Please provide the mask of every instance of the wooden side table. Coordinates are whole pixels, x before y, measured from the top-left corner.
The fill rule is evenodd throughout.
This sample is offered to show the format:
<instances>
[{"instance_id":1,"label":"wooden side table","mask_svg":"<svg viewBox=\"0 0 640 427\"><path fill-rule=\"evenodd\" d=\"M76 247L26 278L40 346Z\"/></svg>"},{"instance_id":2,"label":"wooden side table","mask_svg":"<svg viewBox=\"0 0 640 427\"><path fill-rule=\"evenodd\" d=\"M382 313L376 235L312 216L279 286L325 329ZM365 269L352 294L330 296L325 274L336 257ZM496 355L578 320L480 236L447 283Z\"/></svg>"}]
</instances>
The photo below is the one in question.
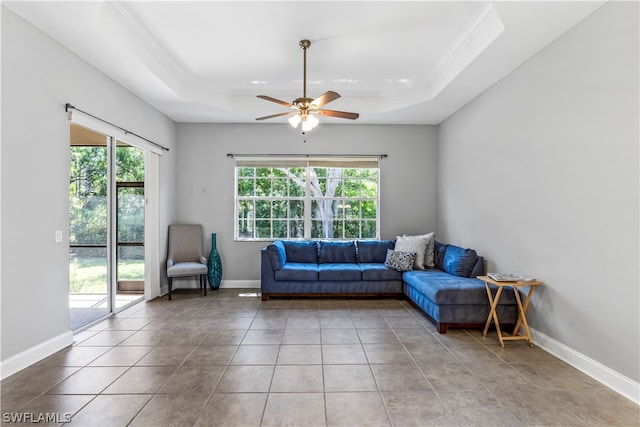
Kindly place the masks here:
<instances>
[{"instance_id":1,"label":"wooden side table","mask_svg":"<svg viewBox=\"0 0 640 427\"><path fill-rule=\"evenodd\" d=\"M524 281L497 281L487 276L478 276L477 278L481 280L485 283L486 288L490 305L490 312L487 319L483 333L485 337L492 320L494 321L501 346L504 348L504 341L509 340L527 340L529 344L533 347L531 336L525 314L532 296L536 287L543 284L538 280ZM512 334L504 336L501 331L496 310L502 292L505 287L513 287L518 308L518 318ZM518 288L527 287L530 288L523 305L519 293ZM495 285L498 289L494 298L492 294L490 285ZM522 325L524 330L524 335L517 334Z\"/></svg>"}]
</instances>

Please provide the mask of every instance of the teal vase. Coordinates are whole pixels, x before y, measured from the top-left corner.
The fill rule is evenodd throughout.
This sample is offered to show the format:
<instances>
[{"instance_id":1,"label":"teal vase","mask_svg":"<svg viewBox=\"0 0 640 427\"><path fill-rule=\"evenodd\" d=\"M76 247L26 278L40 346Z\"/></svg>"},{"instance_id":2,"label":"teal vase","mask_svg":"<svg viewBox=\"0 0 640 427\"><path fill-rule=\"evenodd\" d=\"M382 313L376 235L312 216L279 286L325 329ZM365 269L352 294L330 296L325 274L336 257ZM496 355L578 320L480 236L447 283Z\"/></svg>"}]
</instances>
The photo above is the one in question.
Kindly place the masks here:
<instances>
[{"instance_id":1,"label":"teal vase","mask_svg":"<svg viewBox=\"0 0 640 427\"><path fill-rule=\"evenodd\" d=\"M208 269L208 279L210 287L213 291L219 289L221 283L222 277L222 265L220 256L217 249L216 238L216 234L212 232L211 236L212 240L212 248L209 256L207 265Z\"/></svg>"}]
</instances>

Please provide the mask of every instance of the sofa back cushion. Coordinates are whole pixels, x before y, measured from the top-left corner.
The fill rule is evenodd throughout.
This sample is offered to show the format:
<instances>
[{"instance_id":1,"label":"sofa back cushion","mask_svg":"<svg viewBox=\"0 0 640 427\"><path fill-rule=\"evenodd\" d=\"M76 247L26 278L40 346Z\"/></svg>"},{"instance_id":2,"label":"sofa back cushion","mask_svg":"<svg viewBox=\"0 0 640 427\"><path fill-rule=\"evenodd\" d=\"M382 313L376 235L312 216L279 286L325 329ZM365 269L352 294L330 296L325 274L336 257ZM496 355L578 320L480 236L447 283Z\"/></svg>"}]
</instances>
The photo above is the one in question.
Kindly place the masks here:
<instances>
[{"instance_id":1,"label":"sofa back cushion","mask_svg":"<svg viewBox=\"0 0 640 427\"><path fill-rule=\"evenodd\" d=\"M283 241L285 249L287 262L302 263L318 263L318 256L317 241Z\"/></svg>"},{"instance_id":2,"label":"sofa back cushion","mask_svg":"<svg viewBox=\"0 0 640 427\"><path fill-rule=\"evenodd\" d=\"M470 277L471 274L478 260L478 256L475 250L471 249L466 249L452 245L448 245L445 252L443 262L444 271L455 276L466 277Z\"/></svg>"},{"instance_id":3,"label":"sofa back cushion","mask_svg":"<svg viewBox=\"0 0 640 427\"><path fill-rule=\"evenodd\" d=\"M444 258L446 251L448 245L437 241L434 241L434 264L437 269L444 271Z\"/></svg>"},{"instance_id":4,"label":"sofa back cushion","mask_svg":"<svg viewBox=\"0 0 640 427\"><path fill-rule=\"evenodd\" d=\"M318 241L318 264L329 263L356 263L356 244L352 241Z\"/></svg>"},{"instance_id":5,"label":"sofa back cushion","mask_svg":"<svg viewBox=\"0 0 640 427\"><path fill-rule=\"evenodd\" d=\"M361 240L357 242L357 263L380 263L384 264L386 259L388 249L394 249L394 242L390 240Z\"/></svg>"},{"instance_id":6,"label":"sofa back cushion","mask_svg":"<svg viewBox=\"0 0 640 427\"><path fill-rule=\"evenodd\" d=\"M285 247L283 241L277 240L271 244L267 246L267 254L270 260L272 267L274 271L280 270L285 264L287 260Z\"/></svg>"}]
</instances>

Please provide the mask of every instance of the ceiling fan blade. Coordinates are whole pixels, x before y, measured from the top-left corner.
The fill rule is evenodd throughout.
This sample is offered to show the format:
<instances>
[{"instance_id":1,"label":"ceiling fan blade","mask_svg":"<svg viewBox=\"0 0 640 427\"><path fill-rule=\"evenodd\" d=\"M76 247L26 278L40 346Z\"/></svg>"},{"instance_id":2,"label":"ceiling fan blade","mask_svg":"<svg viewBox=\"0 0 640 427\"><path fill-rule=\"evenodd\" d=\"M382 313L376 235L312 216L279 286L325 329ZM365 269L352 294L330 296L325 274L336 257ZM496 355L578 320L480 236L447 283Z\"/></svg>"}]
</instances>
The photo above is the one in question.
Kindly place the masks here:
<instances>
[{"instance_id":1,"label":"ceiling fan blade","mask_svg":"<svg viewBox=\"0 0 640 427\"><path fill-rule=\"evenodd\" d=\"M291 103L273 98L265 95L258 95L257 97L262 99L280 104L285 106L289 108L292 108L293 106Z\"/></svg>"},{"instance_id":2,"label":"ceiling fan blade","mask_svg":"<svg viewBox=\"0 0 640 427\"><path fill-rule=\"evenodd\" d=\"M326 116L355 120L359 117L358 113L347 112L331 110L316 110L315 113L319 115Z\"/></svg>"},{"instance_id":3,"label":"ceiling fan blade","mask_svg":"<svg viewBox=\"0 0 640 427\"><path fill-rule=\"evenodd\" d=\"M312 101L311 104L315 106L315 108L319 108L341 97L337 92L331 91L327 91Z\"/></svg>"},{"instance_id":4,"label":"ceiling fan blade","mask_svg":"<svg viewBox=\"0 0 640 427\"><path fill-rule=\"evenodd\" d=\"M290 112L279 113L277 114L271 115L258 118L255 119L257 120L263 120L275 118L289 115L296 114L296 112L292 111Z\"/></svg>"}]
</instances>

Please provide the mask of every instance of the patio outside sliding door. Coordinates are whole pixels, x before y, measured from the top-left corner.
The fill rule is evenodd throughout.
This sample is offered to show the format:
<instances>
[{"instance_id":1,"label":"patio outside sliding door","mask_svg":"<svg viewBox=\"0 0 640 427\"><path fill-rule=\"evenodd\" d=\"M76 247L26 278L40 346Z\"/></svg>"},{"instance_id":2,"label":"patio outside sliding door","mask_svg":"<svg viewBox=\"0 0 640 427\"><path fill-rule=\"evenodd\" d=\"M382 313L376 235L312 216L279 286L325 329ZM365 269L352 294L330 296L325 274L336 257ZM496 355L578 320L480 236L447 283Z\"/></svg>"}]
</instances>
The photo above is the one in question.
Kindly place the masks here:
<instances>
[{"instance_id":1,"label":"patio outside sliding door","mask_svg":"<svg viewBox=\"0 0 640 427\"><path fill-rule=\"evenodd\" d=\"M78 330L141 299L144 291L144 151L129 146L109 136L75 124L71 124L70 169L70 227L69 231L70 251L70 300L71 330Z\"/></svg>"}]
</instances>

